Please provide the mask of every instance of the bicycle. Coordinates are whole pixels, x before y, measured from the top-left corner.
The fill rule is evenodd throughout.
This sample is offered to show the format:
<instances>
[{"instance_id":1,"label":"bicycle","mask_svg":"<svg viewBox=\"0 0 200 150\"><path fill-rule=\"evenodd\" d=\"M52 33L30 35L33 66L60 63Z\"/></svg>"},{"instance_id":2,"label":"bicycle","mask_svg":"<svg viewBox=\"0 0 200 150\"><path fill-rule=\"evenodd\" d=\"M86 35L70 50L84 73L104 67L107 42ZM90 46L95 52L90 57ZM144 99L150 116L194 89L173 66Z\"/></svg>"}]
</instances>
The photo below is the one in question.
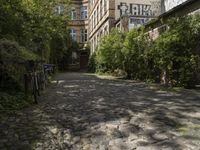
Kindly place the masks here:
<instances>
[{"instance_id":1,"label":"bicycle","mask_svg":"<svg viewBox=\"0 0 200 150\"><path fill-rule=\"evenodd\" d=\"M32 89L32 93L34 97L34 100L35 104L38 104L38 98L40 95L39 85L37 72L33 72L32 74L31 72L31 79Z\"/></svg>"}]
</instances>

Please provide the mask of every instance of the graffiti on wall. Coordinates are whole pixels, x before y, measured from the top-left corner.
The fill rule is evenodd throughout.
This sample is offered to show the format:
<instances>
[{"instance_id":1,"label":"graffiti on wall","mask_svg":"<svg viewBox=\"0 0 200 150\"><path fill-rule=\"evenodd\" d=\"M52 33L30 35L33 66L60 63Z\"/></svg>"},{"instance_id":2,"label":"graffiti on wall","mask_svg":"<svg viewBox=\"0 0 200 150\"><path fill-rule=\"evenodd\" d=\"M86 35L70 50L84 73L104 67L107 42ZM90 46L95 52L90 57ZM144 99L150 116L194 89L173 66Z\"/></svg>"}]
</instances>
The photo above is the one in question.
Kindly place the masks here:
<instances>
[{"instance_id":1,"label":"graffiti on wall","mask_svg":"<svg viewBox=\"0 0 200 150\"><path fill-rule=\"evenodd\" d=\"M120 16L125 15L143 16L154 16L158 13L154 11L156 10L154 9L158 9L158 7L155 7L155 2L151 4L153 4L154 5L142 4L136 4L132 3L128 4L124 2L121 2L119 6L118 4L118 10L120 10Z\"/></svg>"}]
</instances>

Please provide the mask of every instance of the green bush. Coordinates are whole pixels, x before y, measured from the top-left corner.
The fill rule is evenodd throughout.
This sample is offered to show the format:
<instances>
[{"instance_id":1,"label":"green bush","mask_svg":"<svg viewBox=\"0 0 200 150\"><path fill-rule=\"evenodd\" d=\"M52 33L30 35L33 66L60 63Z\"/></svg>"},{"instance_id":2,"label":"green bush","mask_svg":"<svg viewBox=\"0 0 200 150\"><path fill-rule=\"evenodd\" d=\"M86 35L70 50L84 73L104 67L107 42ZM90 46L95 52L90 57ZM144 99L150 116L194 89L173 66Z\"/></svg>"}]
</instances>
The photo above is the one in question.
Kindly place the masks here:
<instances>
[{"instance_id":1,"label":"green bush","mask_svg":"<svg viewBox=\"0 0 200 150\"><path fill-rule=\"evenodd\" d=\"M101 43L99 48L97 49L96 58L96 71L99 72L112 72L116 69L122 69L123 67L123 63L122 63L124 59L122 53L123 44L125 36L125 35L117 30L112 30L109 34L105 36L101 39Z\"/></svg>"},{"instance_id":2,"label":"green bush","mask_svg":"<svg viewBox=\"0 0 200 150\"><path fill-rule=\"evenodd\" d=\"M200 30L200 23L199 25L200 17L198 16L187 16L187 17L171 19L169 23L168 24L170 29L159 37L155 42L153 48L151 52L153 56L155 65L161 70L162 74L165 74L165 77L163 77L166 83L172 86L190 86L198 68L198 62L199 56L197 53L198 50L196 48L199 42Z\"/></svg>"},{"instance_id":3,"label":"green bush","mask_svg":"<svg viewBox=\"0 0 200 150\"><path fill-rule=\"evenodd\" d=\"M145 81L163 82L164 84L174 86L182 86L186 87L195 85L196 76L199 70L198 62L199 60L200 32L200 18L199 14L194 16L187 16L179 18L173 18L169 20L166 24L168 26L168 30L163 33L154 41L150 39L147 33L144 33L142 27L138 30L134 29L129 32L126 36L118 31L114 30L108 35L104 36L98 49L95 61L96 67L96 72L108 72L112 73L118 69L122 69L127 72L128 77L132 79L137 79Z\"/></svg>"},{"instance_id":4,"label":"green bush","mask_svg":"<svg viewBox=\"0 0 200 150\"><path fill-rule=\"evenodd\" d=\"M95 61L96 57L96 53L94 53L90 56L88 64L88 71L92 73L95 73L96 71L96 59Z\"/></svg>"},{"instance_id":5,"label":"green bush","mask_svg":"<svg viewBox=\"0 0 200 150\"><path fill-rule=\"evenodd\" d=\"M149 66L151 65L150 62L148 54L148 50L149 50L151 46L151 42L149 41L148 36L144 34L143 30L138 30L132 29L127 35L125 40L123 49L124 61L124 69L127 73L129 78L136 79L145 80L150 77L150 71L152 71L148 69L152 68Z\"/></svg>"},{"instance_id":6,"label":"green bush","mask_svg":"<svg viewBox=\"0 0 200 150\"><path fill-rule=\"evenodd\" d=\"M57 64L59 69L63 69L69 61L73 47L72 45L73 43L69 33L68 26L69 17L66 15L60 15L54 12L55 7L62 3L65 8L65 14L68 14L70 4L68 0L64 1L56 0L47 1L41 0L32 0L28 1L24 0L0 0L0 66L0 93L0 107L8 108L6 104L10 104L9 107L16 102L16 106L21 105L21 103L25 102L24 95L22 94L23 90L23 76L26 71L27 66L23 63L28 60L43 60L47 63L53 63ZM15 91L15 94L10 93Z\"/></svg>"},{"instance_id":7,"label":"green bush","mask_svg":"<svg viewBox=\"0 0 200 150\"><path fill-rule=\"evenodd\" d=\"M37 57L37 55L36 55L30 51L26 50L24 47L20 47L18 43L17 42L4 39L3 39L1 40L0 41L0 60L1 64L0 69L0 88L3 89L11 89L9 90L19 89L20 91L23 80L23 74L25 73L26 69L24 63L26 61L30 59L36 59Z\"/></svg>"}]
</instances>

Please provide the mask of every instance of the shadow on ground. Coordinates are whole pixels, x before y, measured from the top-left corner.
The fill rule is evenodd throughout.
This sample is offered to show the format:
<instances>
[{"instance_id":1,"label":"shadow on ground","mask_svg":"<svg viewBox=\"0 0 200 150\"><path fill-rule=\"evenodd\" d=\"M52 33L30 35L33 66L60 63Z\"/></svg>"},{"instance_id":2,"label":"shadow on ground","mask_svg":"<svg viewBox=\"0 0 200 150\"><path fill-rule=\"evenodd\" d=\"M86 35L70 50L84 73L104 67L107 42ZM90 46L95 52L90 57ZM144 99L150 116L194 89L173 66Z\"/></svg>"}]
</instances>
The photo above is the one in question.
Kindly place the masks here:
<instances>
[{"instance_id":1,"label":"shadow on ground","mask_svg":"<svg viewBox=\"0 0 200 150\"><path fill-rule=\"evenodd\" d=\"M0 149L6 148L9 149L52 149L50 150L63 149L87 150L104 149L113 150L118 149L123 150L140 149L159 149L157 150L166 149L166 150L173 149L179 150L188 149L193 149L198 150L200 146L200 92L192 90L185 90L179 93L153 90L148 87L143 83L139 83L131 81L100 79L93 75L81 73L67 73L58 75L56 80L44 94L40 101L39 105L17 113L11 116L1 118L0 133Z\"/></svg>"}]
</instances>

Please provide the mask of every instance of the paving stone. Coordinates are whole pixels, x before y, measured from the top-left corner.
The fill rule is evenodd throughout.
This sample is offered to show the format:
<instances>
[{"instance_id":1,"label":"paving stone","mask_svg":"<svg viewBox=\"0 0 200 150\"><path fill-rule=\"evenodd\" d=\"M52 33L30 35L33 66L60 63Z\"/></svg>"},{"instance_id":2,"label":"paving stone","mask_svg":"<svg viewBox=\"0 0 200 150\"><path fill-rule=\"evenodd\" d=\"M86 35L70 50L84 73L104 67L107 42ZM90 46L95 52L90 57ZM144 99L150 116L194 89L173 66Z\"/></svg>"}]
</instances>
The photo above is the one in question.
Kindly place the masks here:
<instances>
[{"instance_id":1,"label":"paving stone","mask_svg":"<svg viewBox=\"0 0 200 150\"><path fill-rule=\"evenodd\" d=\"M58 74L58 80L64 80L65 82L55 85L49 87L39 101L39 105L34 105L15 114L10 114L0 118L0 150L6 149L11 150L17 149L24 150L28 149L41 150L95 150L151 150L171 150L175 149L188 150L190 149L199 150L200 145L199 138L200 132L198 125L200 118L200 109L199 100L198 91L191 90L190 92L177 94L172 92L160 92L155 89L151 90L143 83L138 83L131 81L99 79L96 76L79 73ZM63 88L71 85L75 86L75 88ZM183 131L187 130L187 134Z\"/></svg>"},{"instance_id":2,"label":"paving stone","mask_svg":"<svg viewBox=\"0 0 200 150\"><path fill-rule=\"evenodd\" d=\"M109 145L99 145L99 150L107 150L108 146Z\"/></svg>"},{"instance_id":3,"label":"paving stone","mask_svg":"<svg viewBox=\"0 0 200 150\"><path fill-rule=\"evenodd\" d=\"M73 143L75 144L79 142L80 141L80 137L78 136L77 136L73 138Z\"/></svg>"},{"instance_id":4,"label":"paving stone","mask_svg":"<svg viewBox=\"0 0 200 150\"><path fill-rule=\"evenodd\" d=\"M118 128L118 127L120 123L119 121L114 121L112 122L106 123L107 128Z\"/></svg>"},{"instance_id":5,"label":"paving stone","mask_svg":"<svg viewBox=\"0 0 200 150\"><path fill-rule=\"evenodd\" d=\"M153 146L140 146L135 149L137 150L159 150L161 149Z\"/></svg>"},{"instance_id":6,"label":"paving stone","mask_svg":"<svg viewBox=\"0 0 200 150\"><path fill-rule=\"evenodd\" d=\"M153 138L157 140L164 140L168 139L168 136L166 134L162 133L157 133L153 135Z\"/></svg>"},{"instance_id":7,"label":"paving stone","mask_svg":"<svg viewBox=\"0 0 200 150\"><path fill-rule=\"evenodd\" d=\"M93 150L98 150L98 147L100 147L96 144L90 144L90 149Z\"/></svg>"},{"instance_id":8,"label":"paving stone","mask_svg":"<svg viewBox=\"0 0 200 150\"><path fill-rule=\"evenodd\" d=\"M127 149L130 150L134 150L138 147L137 146L136 142L132 141L127 141L126 144L125 144Z\"/></svg>"},{"instance_id":9,"label":"paving stone","mask_svg":"<svg viewBox=\"0 0 200 150\"><path fill-rule=\"evenodd\" d=\"M108 149L109 150L122 150L121 147L116 146L112 145L113 146L109 146Z\"/></svg>"},{"instance_id":10,"label":"paving stone","mask_svg":"<svg viewBox=\"0 0 200 150\"><path fill-rule=\"evenodd\" d=\"M83 145L86 145L91 143L91 140L88 138L81 138L81 143L82 141Z\"/></svg>"},{"instance_id":11,"label":"paving stone","mask_svg":"<svg viewBox=\"0 0 200 150\"><path fill-rule=\"evenodd\" d=\"M53 134L57 134L58 133L58 129L56 128L50 128L50 130Z\"/></svg>"},{"instance_id":12,"label":"paving stone","mask_svg":"<svg viewBox=\"0 0 200 150\"><path fill-rule=\"evenodd\" d=\"M133 141L139 138L138 137L136 134L132 133L130 135L129 133L128 140L129 141Z\"/></svg>"},{"instance_id":13,"label":"paving stone","mask_svg":"<svg viewBox=\"0 0 200 150\"><path fill-rule=\"evenodd\" d=\"M87 144L83 146L83 150L90 150L90 144Z\"/></svg>"}]
</instances>

